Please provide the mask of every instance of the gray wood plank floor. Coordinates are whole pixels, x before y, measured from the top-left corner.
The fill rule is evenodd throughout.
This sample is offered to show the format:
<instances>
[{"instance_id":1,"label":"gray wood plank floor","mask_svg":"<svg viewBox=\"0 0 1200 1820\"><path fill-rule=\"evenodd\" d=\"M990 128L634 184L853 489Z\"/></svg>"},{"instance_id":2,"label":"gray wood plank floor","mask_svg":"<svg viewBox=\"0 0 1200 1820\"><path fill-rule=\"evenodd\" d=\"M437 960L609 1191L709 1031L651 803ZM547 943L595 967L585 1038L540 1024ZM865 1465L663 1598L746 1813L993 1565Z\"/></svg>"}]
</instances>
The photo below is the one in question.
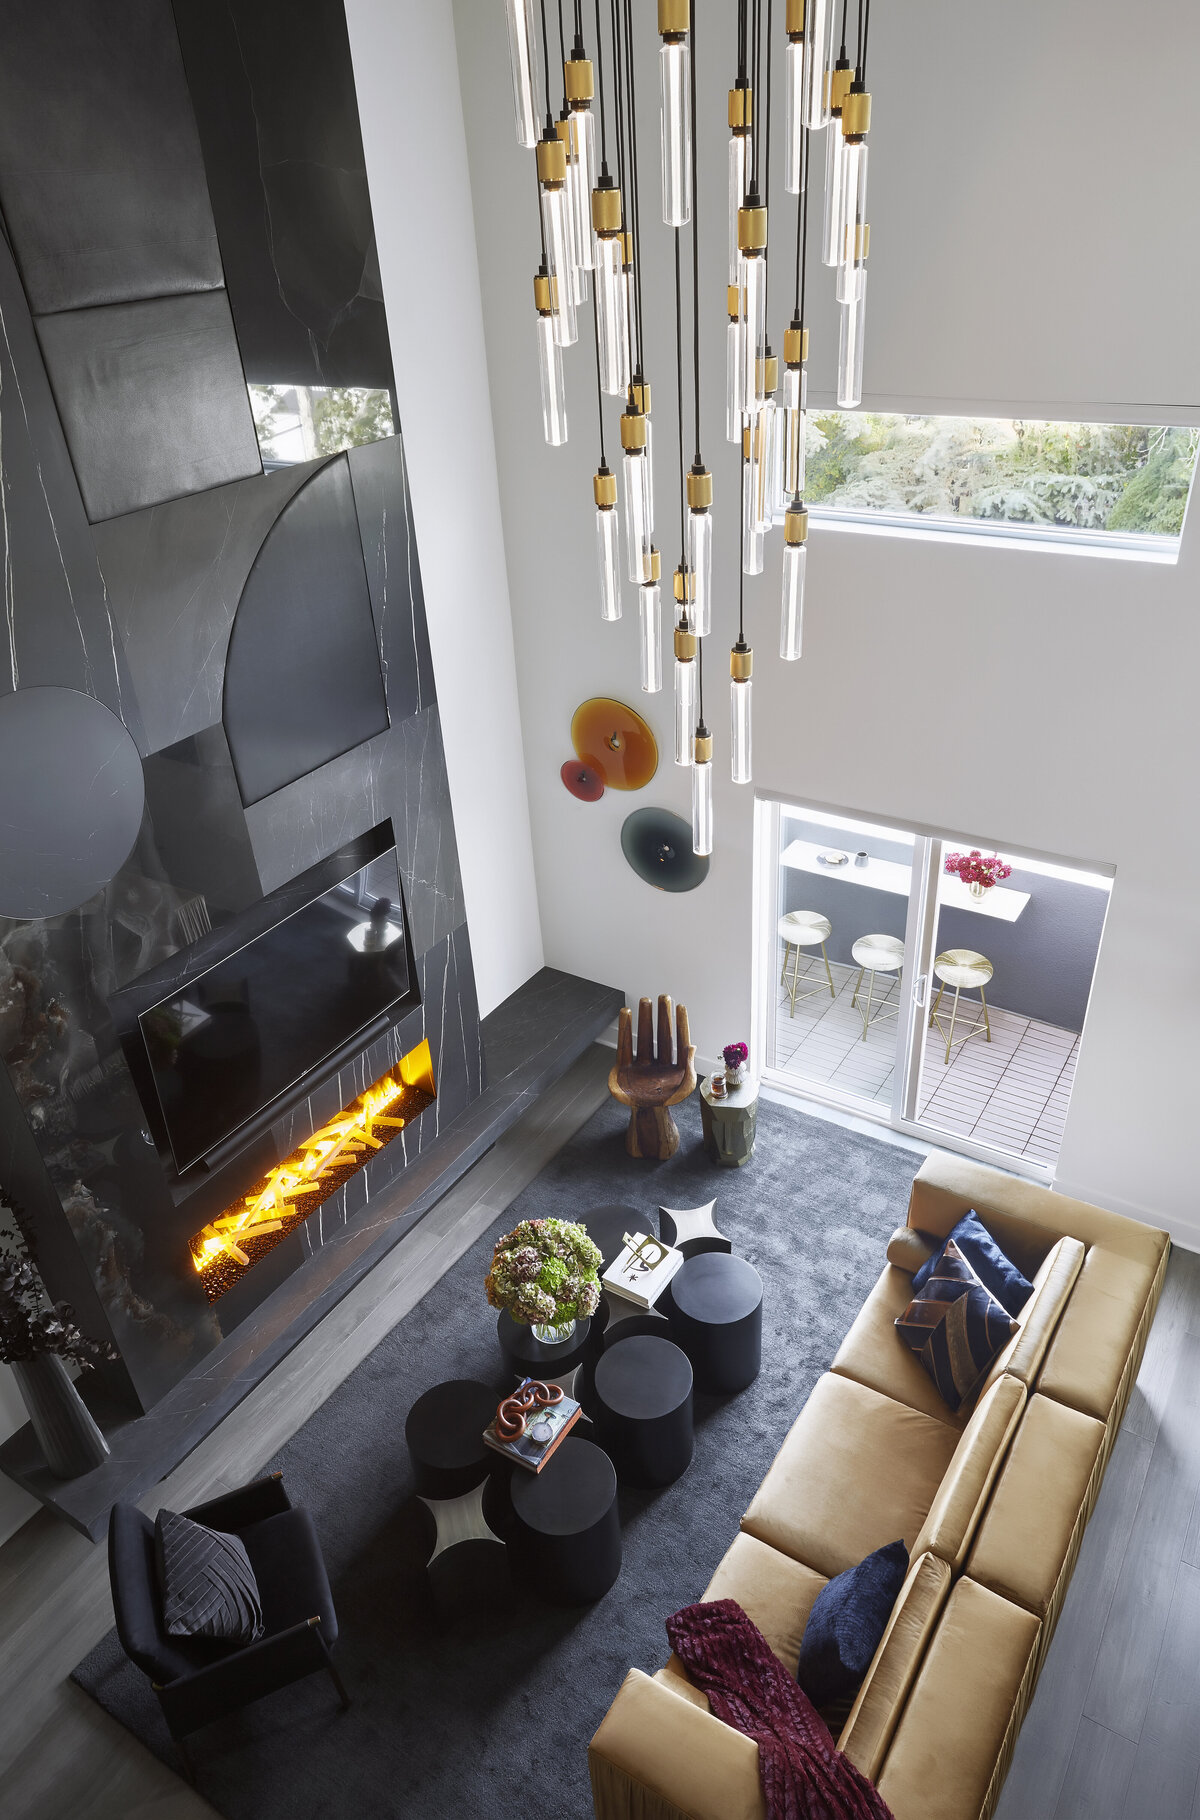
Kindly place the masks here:
<instances>
[{"instance_id":1,"label":"gray wood plank floor","mask_svg":"<svg viewBox=\"0 0 1200 1820\"><path fill-rule=\"evenodd\" d=\"M1200 1424L1195 1419L1200 1381L1200 1257L1176 1251L1140 1374L998 1811L997 1820L1200 1820ZM104 1553L42 1513L0 1549L0 1812L5 1820L213 1820L213 1809L66 1679L70 1670L112 1624ZM511 1201L603 1100L611 1053L595 1047L579 1062L168 1480L145 1503L183 1505L250 1478Z\"/></svg>"}]
</instances>

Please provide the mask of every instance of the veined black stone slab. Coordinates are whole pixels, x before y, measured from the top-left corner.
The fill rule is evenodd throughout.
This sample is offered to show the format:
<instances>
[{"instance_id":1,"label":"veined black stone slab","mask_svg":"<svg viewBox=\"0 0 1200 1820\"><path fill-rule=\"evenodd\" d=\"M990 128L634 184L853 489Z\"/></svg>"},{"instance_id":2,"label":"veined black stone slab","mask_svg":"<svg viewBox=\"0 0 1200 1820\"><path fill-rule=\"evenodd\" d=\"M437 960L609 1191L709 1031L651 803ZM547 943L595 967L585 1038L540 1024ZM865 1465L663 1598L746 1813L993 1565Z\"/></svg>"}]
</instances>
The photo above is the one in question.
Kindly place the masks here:
<instances>
[{"instance_id":1,"label":"veined black stone slab","mask_svg":"<svg viewBox=\"0 0 1200 1820\"><path fill-rule=\"evenodd\" d=\"M486 1055L487 1087L431 1142L422 1141L391 1189L373 1196L257 1309L144 1417L116 1424L114 1405L96 1407L113 1451L109 1460L94 1472L74 1481L53 1480L41 1462L28 1424L0 1448L0 1468L74 1527L96 1540L104 1534L111 1505L119 1499L136 1500L177 1465L404 1235L615 1019L624 997L622 991L544 968L482 1022L483 1050L459 1064L480 1080ZM427 1001L435 987L428 974L423 981ZM428 1112L413 1126L419 1140Z\"/></svg>"}]
</instances>

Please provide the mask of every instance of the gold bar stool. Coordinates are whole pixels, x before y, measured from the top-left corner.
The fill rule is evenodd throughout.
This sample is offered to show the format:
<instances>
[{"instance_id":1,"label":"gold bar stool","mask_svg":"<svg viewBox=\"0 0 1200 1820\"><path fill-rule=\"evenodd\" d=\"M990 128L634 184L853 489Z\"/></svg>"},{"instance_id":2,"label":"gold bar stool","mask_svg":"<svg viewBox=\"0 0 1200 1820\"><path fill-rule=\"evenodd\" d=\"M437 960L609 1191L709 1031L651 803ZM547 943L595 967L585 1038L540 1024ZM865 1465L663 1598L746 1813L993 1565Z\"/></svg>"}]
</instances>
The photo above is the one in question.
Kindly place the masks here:
<instances>
[{"instance_id":1,"label":"gold bar stool","mask_svg":"<svg viewBox=\"0 0 1200 1820\"><path fill-rule=\"evenodd\" d=\"M825 944L831 935L832 927L828 918L816 912L800 910L787 913L779 920L778 933L784 944L784 958L780 982L789 992L790 1016L794 1017L795 1004L822 991L819 987L807 992L798 992L799 978L799 962L802 949L820 945L831 998L836 999L836 990L833 982Z\"/></svg>"},{"instance_id":2,"label":"gold bar stool","mask_svg":"<svg viewBox=\"0 0 1200 1820\"><path fill-rule=\"evenodd\" d=\"M902 975L904 942L888 934L870 934L857 939L852 946L852 958L859 966L859 973L852 997L852 1007L858 1008L863 1020L862 1040L866 1040L869 1027L872 1023L898 1015L899 997L890 1002L881 1002L872 1009L876 973ZM865 1005L860 1005L859 998L864 976L870 974Z\"/></svg>"},{"instance_id":3,"label":"gold bar stool","mask_svg":"<svg viewBox=\"0 0 1200 1820\"><path fill-rule=\"evenodd\" d=\"M939 990L930 1014L929 1026L936 1024L946 1043L944 1065L948 1065L952 1048L956 1043L960 1045L983 1030L986 1041L990 1043L990 1024L984 988L993 976L993 965L982 954L969 950L947 950L937 956L933 964L934 975L939 982ZM963 990L979 990L982 1011L982 1017L956 1039L954 1033L960 996ZM946 986L953 987L954 995L948 1031L937 1013Z\"/></svg>"}]
</instances>

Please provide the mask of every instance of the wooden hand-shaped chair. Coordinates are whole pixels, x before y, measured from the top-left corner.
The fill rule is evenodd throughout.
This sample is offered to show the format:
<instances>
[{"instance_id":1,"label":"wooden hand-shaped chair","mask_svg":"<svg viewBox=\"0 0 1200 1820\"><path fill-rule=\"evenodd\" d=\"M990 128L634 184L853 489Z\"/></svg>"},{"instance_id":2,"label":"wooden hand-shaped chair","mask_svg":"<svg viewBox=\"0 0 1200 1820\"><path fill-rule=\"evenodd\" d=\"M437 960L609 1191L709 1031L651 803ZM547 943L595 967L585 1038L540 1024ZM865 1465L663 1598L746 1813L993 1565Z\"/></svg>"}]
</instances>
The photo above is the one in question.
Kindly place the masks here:
<instances>
[{"instance_id":1,"label":"wooden hand-shaped chair","mask_svg":"<svg viewBox=\"0 0 1200 1820\"><path fill-rule=\"evenodd\" d=\"M679 1130L669 1109L689 1096L696 1087L695 1050L690 1041L687 1011L681 1004L676 1011L675 1053L672 1057L672 1001L668 995L659 995L658 1004L656 1057L651 999L640 999L636 1060L633 1052L631 1008L622 1006L619 1016L617 1060L609 1075L610 1093L631 1110L625 1148L634 1157L666 1160L679 1149Z\"/></svg>"}]
</instances>

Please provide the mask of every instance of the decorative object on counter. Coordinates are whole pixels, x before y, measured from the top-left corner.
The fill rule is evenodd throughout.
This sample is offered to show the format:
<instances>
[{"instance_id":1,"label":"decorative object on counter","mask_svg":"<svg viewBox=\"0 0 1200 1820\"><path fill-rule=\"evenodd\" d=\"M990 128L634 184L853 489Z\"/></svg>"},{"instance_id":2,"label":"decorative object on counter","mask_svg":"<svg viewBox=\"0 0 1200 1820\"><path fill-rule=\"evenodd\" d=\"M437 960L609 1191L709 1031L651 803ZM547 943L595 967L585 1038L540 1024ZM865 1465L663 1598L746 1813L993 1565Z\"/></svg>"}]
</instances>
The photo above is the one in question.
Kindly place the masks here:
<instances>
[{"instance_id":1,"label":"decorative object on counter","mask_svg":"<svg viewBox=\"0 0 1200 1820\"><path fill-rule=\"evenodd\" d=\"M605 1289L610 1290L645 1309L652 1308L684 1261L683 1253L657 1238L635 1231L626 1235L625 1246L618 1257L605 1271L602 1279Z\"/></svg>"},{"instance_id":2,"label":"decorative object on counter","mask_svg":"<svg viewBox=\"0 0 1200 1820\"><path fill-rule=\"evenodd\" d=\"M660 1224L663 1236L687 1258L704 1251L732 1251L732 1244L718 1229L712 1216L716 1203L715 1198L704 1205L690 1209L676 1209L660 1208Z\"/></svg>"},{"instance_id":3,"label":"decorative object on counter","mask_svg":"<svg viewBox=\"0 0 1200 1820\"><path fill-rule=\"evenodd\" d=\"M680 1004L675 1014L675 1054L672 1053L672 1000L665 993L658 998L657 1055L655 1049L652 1001L644 996L639 1002L637 1052L634 1058L631 1009L625 1005L619 1012L617 1058L608 1078L611 1095L631 1110L625 1144L629 1155L663 1161L679 1150L679 1132L670 1108L686 1099L696 1086L695 1049L691 1043L686 1007Z\"/></svg>"},{"instance_id":4,"label":"decorative object on counter","mask_svg":"<svg viewBox=\"0 0 1200 1820\"><path fill-rule=\"evenodd\" d=\"M488 1448L535 1474L541 1471L582 1414L580 1403L566 1395L561 1386L542 1380L526 1378L511 1395L503 1399L483 1434L483 1441Z\"/></svg>"},{"instance_id":5,"label":"decorative object on counter","mask_svg":"<svg viewBox=\"0 0 1200 1820\"><path fill-rule=\"evenodd\" d=\"M715 1092L715 1076L703 1082L700 1089L701 1115L704 1147L711 1159L721 1165L739 1167L748 1162L753 1154L755 1144L758 1101L758 1082L746 1077L733 1087L726 1072L722 1093Z\"/></svg>"},{"instance_id":6,"label":"decorative object on counter","mask_svg":"<svg viewBox=\"0 0 1200 1820\"><path fill-rule=\"evenodd\" d=\"M840 867L848 863L849 859L848 854L841 850L825 849L818 852L817 858L820 864L830 867Z\"/></svg>"},{"instance_id":7,"label":"decorative object on counter","mask_svg":"<svg viewBox=\"0 0 1200 1820\"><path fill-rule=\"evenodd\" d=\"M658 764L658 747L653 731L643 717L632 708L614 699L598 697L583 702L572 717L571 740L577 757L600 776L608 787L619 790L642 789L654 777Z\"/></svg>"},{"instance_id":8,"label":"decorative object on counter","mask_svg":"<svg viewBox=\"0 0 1200 1820\"><path fill-rule=\"evenodd\" d=\"M999 882L1011 876L1012 868L996 855L985 856L976 848L967 853L951 853L946 855L943 868L946 875L957 876L968 888L974 897L981 899Z\"/></svg>"},{"instance_id":9,"label":"decorative object on counter","mask_svg":"<svg viewBox=\"0 0 1200 1820\"><path fill-rule=\"evenodd\" d=\"M10 1365L50 1472L59 1479L73 1479L99 1466L109 1454L108 1444L79 1394L66 1368L68 1361L86 1371L97 1358L116 1359L115 1348L90 1340L78 1327L73 1309L66 1303L49 1304L29 1245L19 1225L15 1233L0 1241L0 1360ZM9 1196L0 1196L17 1220L18 1212Z\"/></svg>"},{"instance_id":10,"label":"decorative object on counter","mask_svg":"<svg viewBox=\"0 0 1200 1820\"><path fill-rule=\"evenodd\" d=\"M590 1317L599 1305L598 1271L602 1256L581 1225L550 1218L524 1221L497 1242L485 1286L490 1305L507 1313L517 1323L531 1326L535 1339L551 1346L570 1339L577 1319Z\"/></svg>"},{"instance_id":11,"label":"decorative object on counter","mask_svg":"<svg viewBox=\"0 0 1200 1820\"><path fill-rule=\"evenodd\" d=\"M946 950L934 958L933 971L939 983L939 989L930 1012L929 1027L937 1026L946 1043L944 1065L948 1065L953 1047L964 1043L982 1032L987 1042L991 1042L990 1023L984 988L993 976L992 963L976 950ZM954 1037L961 990L979 990L982 1014L961 1036ZM946 986L953 987L954 996L948 1029L944 1024L939 1009Z\"/></svg>"},{"instance_id":12,"label":"decorative object on counter","mask_svg":"<svg viewBox=\"0 0 1200 1820\"><path fill-rule=\"evenodd\" d=\"M746 1044L739 1042L724 1046L722 1054L725 1062L725 1081L728 1088L735 1088L743 1084L746 1076L748 1057L748 1048Z\"/></svg>"},{"instance_id":13,"label":"decorative object on counter","mask_svg":"<svg viewBox=\"0 0 1200 1820\"><path fill-rule=\"evenodd\" d=\"M714 1100L724 1099L727 1092L726 1075L722 1072L713 1072L708 1081L708 1089L710 1098Z\"/></svg>"},{"instance_id":14,"label":"decorative object on counter","mask_svg":"<svg viewBox=\"0 0 1200 1820\"><path fill-rule=\"evenodd\" d=\"M630 866L645 882L665 891L682 892L695 889L708 875L710 858L693 853L691 825L669 810L657 808L635 810L624 822L621 833L622 850Z\"/></svg>"},{"instance_id":15,"label":"decorative object on counter","mask_svg":"<svg viewBox=\"0 0 1200 1820\"><path fill-rule=\"evenodd\" d=\"M856 866L863 867L867 866L869 862L869 854L864 850L860 850L855 854L854 863Z\"/></svg>"},{"instance_id":16,"label":"decorative object on counter","mask_svg":"<svg viewBox=\"0 0 1200 1820\"><path fill-rule=\"evenodd\" d=\"M605 788L604 778L589 762L576 758L565 761L560 770L560 778L567 790L579 800L587 802L597 801L603 796Z\"/></svg>"}]
</instances>

